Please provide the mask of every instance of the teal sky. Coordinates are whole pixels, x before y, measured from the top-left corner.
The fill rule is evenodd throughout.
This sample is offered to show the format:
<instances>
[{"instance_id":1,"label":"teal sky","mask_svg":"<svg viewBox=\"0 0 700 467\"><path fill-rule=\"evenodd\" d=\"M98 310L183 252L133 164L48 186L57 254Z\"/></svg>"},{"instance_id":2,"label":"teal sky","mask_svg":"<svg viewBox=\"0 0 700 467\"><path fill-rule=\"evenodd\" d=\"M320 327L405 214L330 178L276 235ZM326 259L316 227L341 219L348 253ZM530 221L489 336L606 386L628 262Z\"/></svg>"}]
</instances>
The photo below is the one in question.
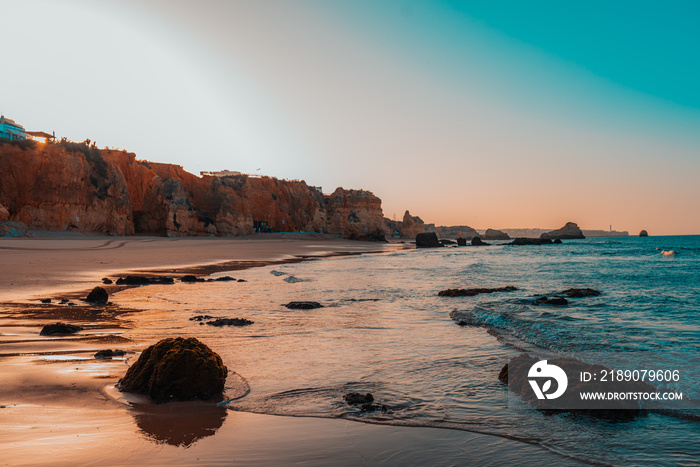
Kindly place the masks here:
<instances>
[{"instance_id":1,"label":"teal sky","mask_svg":"<svg viewBox=\"0 0 700 467\"><path fill-rule=\"evenodd\" d=\"M337 187L370 189L381 198L388 218L407 209L430 223L471 225L478 228L557 227L570 220L585 228L647 229L653 234L700 234L700 218L695 214L700 197L700 59L700 2L412 1L303 1L67 0L63 2L0 0L0 28L16 47L6 50L0 82L0 111L28 127L136 152L139 158L180 164L190 171L229 169L306 181L330 191Z\"/></svg>"}]
</instances>

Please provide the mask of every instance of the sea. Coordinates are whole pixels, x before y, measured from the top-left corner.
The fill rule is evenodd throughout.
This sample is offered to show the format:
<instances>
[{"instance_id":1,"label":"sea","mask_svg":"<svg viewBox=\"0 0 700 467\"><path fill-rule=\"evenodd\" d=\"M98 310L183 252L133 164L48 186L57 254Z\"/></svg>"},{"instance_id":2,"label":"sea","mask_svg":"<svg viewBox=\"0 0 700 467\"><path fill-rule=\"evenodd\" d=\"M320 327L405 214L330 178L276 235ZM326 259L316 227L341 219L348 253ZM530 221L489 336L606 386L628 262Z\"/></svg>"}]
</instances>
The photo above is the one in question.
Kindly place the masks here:
<instances>
[{"instance_id":1,"label":"sea","mask_svg":"<svg viewBox=\"0 0 700 467\"><path fill-rule=\"evenodd\" d=\"M668 365L679 365L686 400L700 400L697 358L700 342L700 236L658 236L565 240L561 245L513 246L498 241L489 246L399 250L386 253L339 257L268 266L213 275L230 275L243 281L150 286L122 291L113 298L117 304L144 310L123 316L132 338L139 344L177 335L197 337L221 355L226 365L237 374L227 382L226 404L231 410L292 416L339 418L365 423L438 428L483 433L536 445L572 460L605 465L700 465L700 411L649 411L635 417L615 419L568 412L546 413L527 407L513 407L507 386L499 381L498 374L510 358L523 352L576 355L609 353L659 356ZM568 288L592 288L602 292L599 296L570 299L566 307L534 305L535 297L555 294ZM450 288L498 287L513 286L518 290L465 297L441 297L437 292ZM253 320L252 326L214 327L190 319L198 315ZM345 393L371 393L378 410L363 412L360 405L347 405ZM317 301L324 307L304 310L285 308L289 301ZM444 463L437 452L434 464Z\"/></svg>"}]
</instances>

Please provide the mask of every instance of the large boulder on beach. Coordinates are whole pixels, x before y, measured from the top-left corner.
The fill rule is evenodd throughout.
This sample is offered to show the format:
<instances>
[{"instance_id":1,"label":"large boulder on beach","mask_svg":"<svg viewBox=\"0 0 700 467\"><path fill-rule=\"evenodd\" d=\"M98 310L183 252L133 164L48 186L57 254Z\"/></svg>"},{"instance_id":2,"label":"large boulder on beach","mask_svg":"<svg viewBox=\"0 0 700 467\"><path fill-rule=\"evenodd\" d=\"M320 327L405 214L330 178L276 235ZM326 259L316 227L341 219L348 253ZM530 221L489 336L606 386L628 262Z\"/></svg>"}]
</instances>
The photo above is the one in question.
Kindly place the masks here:
<instances>
[{"instance_id":1,"label":"large boulder on beach","mask_svg":"<svg viewBox=\"0 0 700 467\"><path fill-rule=\"evenodd\" d=\"M109 299L109 296L107 292L104 288L100 287L95 287L88 295L85 301L92 304L99 305L106 305Z\"/></svg>"},{"instance_id":2,"label":"large boulder on beach","mask_svg":"<svg viewBox=\"0 0 700 467\"><path fill-rule=\"evenodd\" d=\"M204 344L195 338L166 338L147 348L127 371L124 377L118 382L117 387L120 391L148 395L156 402L161 403L173 400L207 400L223 392L228 370L222 361L221 357Z\"/></svg>"},{"instance_id":3,"label":"large boulder on beach","mask_svg":"<svg viewBox=\"0 0 700 467\"><path fill-rule=\"evenodd\" d=\"M548 232L542 233L540 237L544 239L584 239L585 237L583 233L576 223L572 222L567 222L562 228Z\"/></svg>"},{"instance_id":4,"label":"large boulder on beach","mask_svg":"<svg viewBox=\"0 0 700 467\"><path fill-rule=\"evenodd\" d=\"M431 248L440 247L444 246L439 242L436 232L425 232L419 233L416 237L416 248Z\"/></svg>"}]
</instances>

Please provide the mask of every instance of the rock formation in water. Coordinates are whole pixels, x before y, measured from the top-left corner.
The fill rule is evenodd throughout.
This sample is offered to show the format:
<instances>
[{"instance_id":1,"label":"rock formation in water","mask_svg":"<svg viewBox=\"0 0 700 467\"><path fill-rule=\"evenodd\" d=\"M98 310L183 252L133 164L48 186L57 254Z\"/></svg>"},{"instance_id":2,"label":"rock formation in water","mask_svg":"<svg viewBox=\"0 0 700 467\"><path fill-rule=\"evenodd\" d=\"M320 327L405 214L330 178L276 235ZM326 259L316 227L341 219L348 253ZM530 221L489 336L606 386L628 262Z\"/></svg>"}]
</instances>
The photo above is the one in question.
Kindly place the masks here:
<instances>
[{"instance_id":1,"label":"rock formation in water","mask_svg":"<svg viewBox=\"0 0 700 467\"><path fill-rule=\"evenodd\" d=\"M509 240L510 236L504 232L494 229L487 229L484 234L482 238L484 240Z\"/></svg>"},{"instance_id":2,"label":"rock formation in water","mask_svg":"<svg viewBox=\"0 0 700 467\"><path fill-rule=\"evenodd\" d=\"M540 238L545 239L584 239L585 237L580 229L576 223L572 222L567 222L562 228L541 234Z\"/></svg>"},{"instance_id":3,"label":"rock formation in water","mask_svg":"<svg viewBox=\"0 0 700 467\"><path fill-rule=\"evenodd\" d=\"M639 234L639 237L648 237L648 232L645 230L641 230Z\"/></svg>"},{"instance_id":4,"label":"rock formation in water","mask_svg":"<svg viewBox=\"0 0 700 467\"><path fill-rule=\"evenodd\" d=\"M426 224L425 229L431 231L435 231L439 238L463 238L467 240L470 240L475 237L480 236L478 232L471 227L465 225L451 226L436 226L433 224Z\"/></svg>"},{"instance_id":5,"label":"rock formation in water","mask_svg":"<svg viewBox=\"0 0 700 467\"><path fill-rule=\"evenodd\" d=\"M223 392L228 370L219 355L195 338L178 338L164 339L145 349L138 359L127 371L124 377L118 382L117 387L120 391L147 395L159 403L175 400L207 400Z\"/></svg>"},{"instance_id":6,"label":"rock formation in water","mask_svg":"<svg viewBox=\"0 0 700 467\"><path fill-rule=\"evenodd\" d=\"M35 148L23 148L7 144L0 146L0 222L11 221L25 223L30 229L63 231L102 232L117 235L130 235L141 233L175 236L188 235L231 236L251 234L255 232L318 232L335 234L350 238L382 240L387 231L380 199L368 191L338 189L328 196L303 181L291 181L237 174L223 177L211 176L197 177L176 165L138 161L134 154L115 150L102 150L83 144L62 142Z\"/></svg>"},{"instance_id":7,"label":"rock formation in water","mask_svg":"<svg viewBox=\"0 0 700 467\"><path fill-rule=\"evenodd\" d=\"M420 233L416 236L416 248L427 248L444 247L439 241L437 236L435 232L426 232Z\"/></svg>"}]
</instances>

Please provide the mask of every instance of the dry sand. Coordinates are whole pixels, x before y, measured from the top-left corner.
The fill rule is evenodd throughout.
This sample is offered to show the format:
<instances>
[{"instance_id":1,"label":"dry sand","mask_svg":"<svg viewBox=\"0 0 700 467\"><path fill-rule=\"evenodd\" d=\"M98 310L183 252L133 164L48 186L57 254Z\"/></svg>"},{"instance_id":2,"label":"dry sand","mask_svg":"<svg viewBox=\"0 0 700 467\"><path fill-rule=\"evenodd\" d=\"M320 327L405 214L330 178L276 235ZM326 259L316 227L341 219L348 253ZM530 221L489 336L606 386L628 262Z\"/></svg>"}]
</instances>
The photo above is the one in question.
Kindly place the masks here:
<instances>
[{"instance_id":1,"label":"dry sand","mask_svg":"<svg viewBox=\"0 0 700 467\"><path fill-rule=\"evenodd\" d=\"M40 304L38 298L66 294L80 295L100 282L101 277L124 275L129 271L169 272L223 270L307 257L321 257L333 254L385 251L404 246L346 241L328 237L279 235L245 239L109 237L0 239L0 303L0 337L0 465L259 465L304 463L310 465L336 465L501 464L526 460L530 463L569 463L569 460L535 446L493 436L441 429L371 425L334 419L283 417L236 412L208 403L178 403L155 406L139 399L126 399L112 388L126 370L129 359L135 358L144 345L125 338L120 315L128 311L114 306L92 307L76 300L76 306ZM58 321L80 323L86 329L75 336L39 336L42 325ZM97 350L118 347L129 351L125 357L99 361L92 356Z\"/></svg>"}]
</instances>

